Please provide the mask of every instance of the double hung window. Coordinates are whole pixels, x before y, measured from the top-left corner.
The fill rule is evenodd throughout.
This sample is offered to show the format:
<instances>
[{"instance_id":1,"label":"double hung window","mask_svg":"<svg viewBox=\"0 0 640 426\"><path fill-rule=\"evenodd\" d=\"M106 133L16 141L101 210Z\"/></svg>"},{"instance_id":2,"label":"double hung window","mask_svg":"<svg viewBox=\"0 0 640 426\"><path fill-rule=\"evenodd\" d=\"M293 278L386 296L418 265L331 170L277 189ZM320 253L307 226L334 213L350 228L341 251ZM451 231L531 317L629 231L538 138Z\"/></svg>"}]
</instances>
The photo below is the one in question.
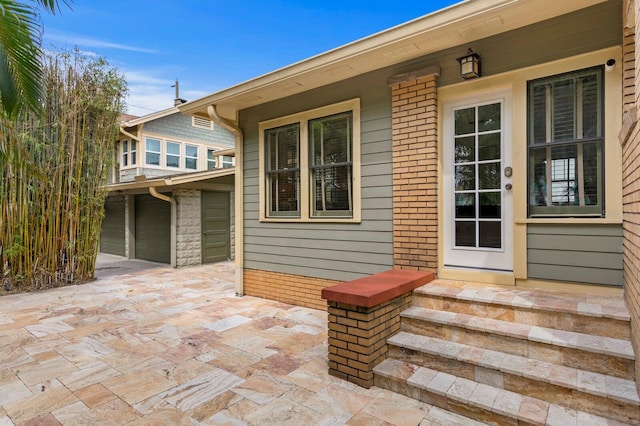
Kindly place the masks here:
<instances>
[{"instance_id":1,"label":"double hung window","mask_svg":"<svg viewBox=\"0 0 640 426\"><path fill-rule=\"evenodd\" d=\"M146 156L145 160L147 165L155 165L160 166L161 146L161 141L157 139L150 138L146 138Z\"/></svg>"},{"instance_id":2,"label":"double hung window","mask_svg":"<svg viewBox=\"0 0 640 426\"><path fill-rule=\"evenodd\" d=\"M186 144L185 147L185 168L192 170L197 170L198 164L198 146Z\"/></svg>"},{"instance_id":3,"label":"double hung window","mask_svg":"<svg viewBox=\"0 0 640 426\"><path fill-rule=\"evenodd\" d=\"M268 194L268 212L270 217L279 216L300 216L300 177L299 158L300 124L296 123L286 126L265 130L267 168L266 166L266 183Z\"/></svg>"},{"instance_id":4,"label":"double hung window","mask_svg":"<svg viewBox=\"0 0 640 426\"><path fill-rule=\"evenodd\" d=\"M352 216L352 203L352 116L350 112L333 116L316 119L309 122L310 143L310 175L313 212L313 216Z\"/></svg>"},{"instance_id":5,"label":"double hung window","mask_svg":"<svg viewBox=\"0 0 640 426\"><path fill-rule=\"evenodd\" d=\"M300 220L345 220L358 221L360 217L359 161L360 143L360 118L359 101L357 99L282 118L260 123L261 139L260 145L261 187L261 219Z\"/></svg>"},{"instance_id":6,"label":"double hung window","mask_svg":"<svg viewBox=\"0 0 640 426\"><path fill-rule=\"evenodd\" d=\"M180 167L180 154L181 144L176 142L166 141L166 167L172 167L176 168Z\"/></svg>"},{"instance_id":7,"label":"double hung window","mask_svg":"<svg viewBox=\"0 0 640 426\"><path fill-rule=\"evenodd\" d=\"M207 149L207 170L212 170L216 168L217 161L216 160L215 150L213 149Z\"/></svg>"},{"instance_id":8,"label":"double hung window","mask_svg":"<svg viewBox=\"0 0 640 426\"><path fill-rule=\"evenodd\" d=\"M528 131L529 163L529 213L530 217L549 216L602 216L604 208L604 170L604 107L603 72L602 67L597 67L532 81L528 85L529 126Z\"/></svg>"},{"instance_id":9,"label":"double hung window","mask_svg":"<svg viewBox=\"0 0 640 426\"><path fill-rule=\"evenodd\" d=\"M122 149L122 167L132 166L136 165L136 160L137 142L134 140L123 140L121 145Z\"/></svg>"}]
</instances>

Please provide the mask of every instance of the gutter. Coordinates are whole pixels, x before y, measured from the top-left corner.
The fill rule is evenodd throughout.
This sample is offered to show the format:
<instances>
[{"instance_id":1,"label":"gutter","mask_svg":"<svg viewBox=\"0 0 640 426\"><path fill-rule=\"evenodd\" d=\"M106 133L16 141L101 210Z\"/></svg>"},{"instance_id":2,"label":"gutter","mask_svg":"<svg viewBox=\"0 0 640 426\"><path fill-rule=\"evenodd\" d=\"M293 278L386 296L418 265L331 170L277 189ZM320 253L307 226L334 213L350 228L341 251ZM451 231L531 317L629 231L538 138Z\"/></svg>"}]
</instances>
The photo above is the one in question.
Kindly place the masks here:
<instances>
[{"instance_id":1,"label":"gutter","mask_svg":"<svg viewBox=\"0 0 640 426\"><path fill-rule=\"evenodd\" d=\"M177 203L175 199L171 197L158 193L154 186L149 186L149 194L156 198L170 203L171 207L171 219L170 246L171 244L170 253L170 261L171 267L176 268L178 263L176 262L177 256Z\"/></svg>"},{"instance_id":2,"label":"gutter","mask_svg":"<svg viewBox=\"0 0 640 426\"><path fill-rule=\"evenodd\" d=\"M244 245L243 222L244 218L243 209L243 134L241 129L234 123L220 116L218 113L215 105L207 105L207 114L211 120L221 125L234 134L235 138L235 155L236 159L235 176L235 202L234 206L235 214L235 237L236 241L235 248L235 252L236 296L244 296L244 284L243 280L244 264Z\"/></svg>"}]
</instances>

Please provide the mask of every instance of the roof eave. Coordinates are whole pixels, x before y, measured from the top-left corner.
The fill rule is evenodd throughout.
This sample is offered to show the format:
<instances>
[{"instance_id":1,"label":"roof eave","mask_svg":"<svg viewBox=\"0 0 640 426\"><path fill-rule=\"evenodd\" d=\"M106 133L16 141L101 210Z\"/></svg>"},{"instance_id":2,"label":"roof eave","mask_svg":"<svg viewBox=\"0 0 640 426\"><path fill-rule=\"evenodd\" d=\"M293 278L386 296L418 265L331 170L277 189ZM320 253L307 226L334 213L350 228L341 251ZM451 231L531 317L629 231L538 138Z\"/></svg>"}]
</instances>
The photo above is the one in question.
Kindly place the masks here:
<instances>
[{"instance_id":1,"label":"roof eave","mask_svg":"<svg viewBox=\"0 0 640 426\"><path fill-rule=\"evenodd\" d=\"M235 170L234 166L229 168L219 169L207 171L189 173L187 174L158 178L146 179L130 182L111 184L106 185L105 187L108 192L127 191L149 188L150 187L166 187L187 184L215 178L227 176L235 174Z\"/></svg>"},{"instance_id":2,"label":"roof eave","mask_svg":"<svg viewBox=\"0 0 640 426\"><path fill-rule=\"evenodd\" d=\"M140 117L127 121L120 122L120 125L125 128L135 127L140 124L152 121L158 119L180 112L180 110L176 107L172 107L167 109L159 111Z\"/></svg>"},{"instance_id":3,"label":"roof eave","mask_svg":"<svg viewBox=\"0 0 640 426\"><path fill-rule=\"evenodd\" d=\"M227 117L234 118L232 112L276 99L277 95L261 98L261 94L282 88L280 98L328 84L319 77L342 65L359 64L353 73L338 77L334 81L393 65L443 49L460 45L546 19L601 3L607 0L521 0L466 0L451 6L293 64L209 95L177 106L182 113L206 116L206 107L210 105L227 106ZM425 50L417 49L413 52L402 52L403 46L411 46L412 41L443 38L447 33L454 35L433 46L426 44ZM361 59L372 54L378 54L382 60L377 60L368 68L360 67ZM515 18L497 25L503 13ZM394 49L400 53L394 57ZM537 12L536 16L532 15L531 10Z\"/></svg>"}]
</instances>

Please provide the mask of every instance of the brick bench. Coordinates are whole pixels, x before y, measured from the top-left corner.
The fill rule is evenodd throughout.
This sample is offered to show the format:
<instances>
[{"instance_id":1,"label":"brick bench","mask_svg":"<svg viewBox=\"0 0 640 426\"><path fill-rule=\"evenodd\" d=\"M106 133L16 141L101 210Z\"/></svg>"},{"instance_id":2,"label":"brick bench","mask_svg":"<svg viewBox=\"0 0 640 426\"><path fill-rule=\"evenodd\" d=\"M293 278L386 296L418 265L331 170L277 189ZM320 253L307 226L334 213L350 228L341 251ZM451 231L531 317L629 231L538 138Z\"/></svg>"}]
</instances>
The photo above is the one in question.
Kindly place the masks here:
<instances>
[{"instance_id":1,"label":"brick bench","mask_svg":"<svg viewBox=\"0 0 640 426\"><path fill-rule=\"evenodd\" d=\"M411 291L433 280L435 276L434 271L418 271L394 269L323 289L321 294L328 304L328 314L329 374L359 385L366 388L373 386L373 368L386 358L387 349L386 340L400 329L400 313L411 305Z\"/></svg>"}]
</instances>

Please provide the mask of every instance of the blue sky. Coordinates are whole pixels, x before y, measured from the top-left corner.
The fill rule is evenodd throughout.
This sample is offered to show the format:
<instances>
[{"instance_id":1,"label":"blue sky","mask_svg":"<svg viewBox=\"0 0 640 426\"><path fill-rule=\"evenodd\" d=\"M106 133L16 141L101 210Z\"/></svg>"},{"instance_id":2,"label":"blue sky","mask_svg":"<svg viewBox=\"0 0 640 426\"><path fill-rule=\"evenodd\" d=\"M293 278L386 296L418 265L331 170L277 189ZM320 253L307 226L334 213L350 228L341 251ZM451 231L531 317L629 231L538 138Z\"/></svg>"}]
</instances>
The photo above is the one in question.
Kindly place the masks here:
<instances>
[{"instance_id":1,"label":"blue sky","mask_svg":"<svg viewBox=\"0 0 640 426\"><path fill-rule=\"evenodd\" d=\"M175 94L172 86L177 78L180 83L180 97L192 100L272 71L424 15L457 2L453 0L405 1L350 0L336 1L251 0L237 1L199 0L113 0L109 1L75 0L71 10L63 6L62 11L54 16L43 14L44 33L43 40L45 49L78 49L87 54L100 56L124 73L129 87L128 114L143 115L171 107Z\"/></svg>"}]
</instances>

